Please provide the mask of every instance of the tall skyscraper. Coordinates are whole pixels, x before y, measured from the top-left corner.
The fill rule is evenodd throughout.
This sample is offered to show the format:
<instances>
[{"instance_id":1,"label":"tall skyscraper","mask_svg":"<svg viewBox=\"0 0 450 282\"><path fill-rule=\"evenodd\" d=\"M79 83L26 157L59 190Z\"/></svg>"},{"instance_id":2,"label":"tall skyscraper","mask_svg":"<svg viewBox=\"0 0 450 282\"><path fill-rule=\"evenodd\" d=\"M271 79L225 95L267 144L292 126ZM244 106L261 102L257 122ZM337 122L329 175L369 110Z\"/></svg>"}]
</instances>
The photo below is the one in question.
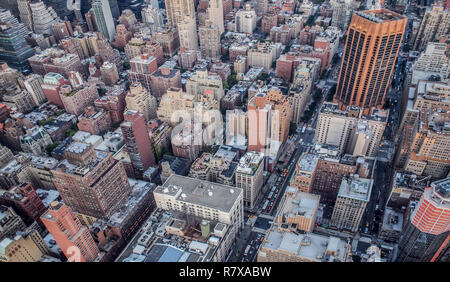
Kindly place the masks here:
<instances>
[{"instance_id":1,"label":"tall skyscraper","mask_svg":"<svg viewBox=\"0 0 450 282\"><path fill-rule=\"evenodd\" d=\"M196 11L194 5L194 0L165 0L165 5L168 23L170 26L174 27L187 15L196 15Z\"/></svg>"},{"instance_id":2,"label":"tall skyscraper","mask_svg":"<svg viewBox=\"0 0 450 282\"><path fill-rule=\"evenodd\" d=\"M215 24L218 28L219 32L219 36L220 35L224 33L224 18L223 5L223 1L221 0L211 0L210 2L209 0L208 14L209 20Z\"/></svg>"},{"instance_id":3,"label":"tall skyscraper","mask_svg":"<svg viewBox=\"0 0 450 282\"><path fill-rule=\"evenodd\" d=\"M48 210L41 218L42 221L62 251L69 261L78 262L93 262L100 252L87 227L81 224L79 219L75 217L70 208L63 203L55 201L51 203Z\"/></svg>"},{"instance_id":4,"label":"tall skyscraper","mask_svg":"<svg viewBox=\"0 0 450 282\"><path fill-rule=\"evenodd\" d=\"M406 227L399 241L399 251L397 261L404 262L419 262L442 261L449 261L450 257L449 247L450 225L450 178L446 178L438 181L432 182L430 187L426 189L414 210Z\"/></svg>"},{"instance_id":5,"label":"tall skyscraper","mask_svg":"<svg viewBox=\"0 0 450 282\"><path fill-rule=\"evenodd\" d=\"M335 99L338 102L342 105L353 105L366 109L383 106L385 97L388 91L396 60L401 44L407 22L407 18L394 12L385 9L354 12L349 28L339 76Z\"/></svg>"},{"instance_id":6,"label":"tall skyscraper","mask_svg":"<svg viewBox=\"0 0 450 282\"><path fill-rule=\"evenodd\" d=\"M180 47L183 47L190 50L198 50L198 43L197 28L195 15L188 15L182 19L179 23L178 26L178 30L180 43Z\"/></svg>"},{"instance_id":7,"label":"tall skyscraper","mask_svg":"<svg viewBox=\"0 0 450 282\"><path fill-rule=\"evenodd\" d=\"M114 41L115 29L114 20L112 14L110 5L108 0L93 0L92 7L94 12L97 25L99 29L108 40L110 42Z\"/></svg>"},{"instance_id":8,"label":"tall skyscraper","mask_svg":"<svg viewBox=\"0 0 450 282\"><path fill-rule=\"evenodd\" d=\"M11 24L7 23L0 23L0 60L4 61L11 67L23 72L29 72L31 69L27 59L34 55L34 51L26 42L24 37L20 33L20 31Z\"/></svg>"},{"instance_id":9,"label":"tall skyscraper","mask_svg":"<svg viewBox=\"0 0 450 282\"><path fill-rule=\"evenodd\" d=\"M132 166L136 175L141 178L143 174L150 166L155 165L155 159L153 154L152 147L145 120L143 115L137 111L131 110L127 110L124 114L124 122L122 122L121 127L122 132L125 142L126 150L129 154Z\"/></svg>"},{"instance_id":10,"label":"tall skyscraper","mask_svg":"<svg viewBox=\"0 0 450 282\"><path fill-rule=\"evenodd\" d=\"M200 43L200 49L204 57L216 59L220 57L220 33L218 27L212 22L208 20L204 26L199 27L198 34L199 39Z\"/></svg>"},{"instance_id":11,"label":"tall skyscraper","mask_svg":"<svg viewBox=\"0 0 450 282\"><path fill-rule=\"evenodd\" d=\"M33 27L33 32L37 34L53 34L53 26L60 21L55 11L52 6L47 6L41 1L30 1L29 4L31 12L32 21Z\"/></svg>"}]
</instances>

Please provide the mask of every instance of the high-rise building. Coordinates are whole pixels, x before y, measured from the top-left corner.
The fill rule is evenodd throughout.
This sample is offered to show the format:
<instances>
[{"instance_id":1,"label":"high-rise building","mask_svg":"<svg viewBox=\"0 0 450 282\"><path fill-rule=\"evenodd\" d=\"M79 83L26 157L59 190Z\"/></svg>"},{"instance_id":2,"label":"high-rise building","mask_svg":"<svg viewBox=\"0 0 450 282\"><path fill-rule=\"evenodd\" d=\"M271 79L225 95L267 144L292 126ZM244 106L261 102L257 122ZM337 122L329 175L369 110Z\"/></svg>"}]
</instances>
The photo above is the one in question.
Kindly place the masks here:
<instances>
[{"instance_id":1,"label":"high-rise building","mask_svg":"<svg viewBox=\"0 0 450 282\"><path fill-rule=\"evenodd\" d=\"M219 36L224 33L224 12L223 1L221 0L211 0L210 2L209 0L208 11L208 18L218 28L219 32Z\"/></svg>"},{"instance_id":2,"label":"high-rise building","mask_svg":"<svg viewBox=\"0 0 450 282\"><path fill-rule=\"evenodd\" d=\"M108 40L110 42L114 41L115 31L115 27L110 5L108 0L93 0L92 7L95 15L96 23L99 29Z\"/></svg>"},{"instance_id":3,"label":"high-rise building","mask_svg":"<svg viewBox=\"0 0 450 282\"><path fill-rule=\"evenodd\" d=\"M31 183L23 183L19 185L14 187L13 187L7 191L5 190L0 190L0 204L2 204L13 208L17 213L24 221L27 225L31 225L34 221L40 222L40 216L44 213L46 209L42 201L39 197L36 191Z\"/></svg>"},{"instance_id":4,"label":"high-rise building","mask_svg":"<svg viewBox=\"0 0 450 282\"><path fill-rule=\"evenodd\" d=\"M287 187L286 191L280 203L276 218L275 225L279 226L283 225L287 225L295 231L299 230L310 233L312 232L316 223L316 218L321 196L313 194L301 192L295 187Z\"/></svg>"},{"instance_id":5,"label":"high-rise building","mask_svg":"<svg viewBox=\"0 0 450 282\"><path fill-rule=\"evenodd\" d=\"M433 81L419 80L415 89L413 87L414 92L408 97L407 106L403 114L402 121L399 130L399 147L395 162L397 167L403 169L412 149L411 145L415 138L421 136L416 134L421 131L426 132L419 127L425 127L420 125L423 115L429 115L426 113L433 109L445 109L450 107L450 100L446 99L450 94L450 84L440 81Z\"/></svg>"},{"instance_id":6,"label":"high-rise building","mask_svg":"<svg viewBox=\"0 0 450 282\"><path fill-rule=\"evenodd\" d=\"M269 89L261 89L249 100L248 107L248 150L253 151L262 152L268 154L277 153L280 144L287 140L292 115L292 111L287 97L282 94L281 90L276 87L272 87Z\"/></svg>"},{"instance_id":7,"label":"high-rise building","mask_svg":"<svg viewBox=\"0 0 450 282\"><path fill-rule=\"evenodd\" d=\"M96 259L100 252L96 244L87 227L81 224L80 220L76 217L68 206L60 202L55 201L51 203L48 211L40 218L68 260L74 262L92 262Z\"/></svg>"},{"instance_id":8,"label":"high-rise building","mask_svg":"<svg viewBox=\"0 0 450 282\"><path fill-rule=\"evenodd\" d=\"M195 15L186 15L178 24L178 30L180 45L180 47L183 47L187 49L194 50L198 50L198 43L197 28Z\"/></svg>"},{"instance_id":9,"label":"high-rise building","mask_svg":"<svg viewBox=\"0 0 450 282\"><path fill-rule=\"evenodd\" d=\"M131 83L140 83L149 93L151 90L151 75L158 70L157 60L154 56L150 56L149 54L145 53L137 56L130 60L130 69L128 72L128 77Z\"/></svg>"},{"instance_id":10,"label":"high-rise building","mask_svg":"<svg viewBox=\"0 0 450 282\"><path fill-rule=\"evenodd\" d=\"M218 28L214 23L210 21L206 21L204 26L200 26L198 32L198 36L200 43L200 49L204 57L212 59L216 59L220 58L221 54L220 36L220 32Z\"/></svg>"},{"instance_id":11,"label":"high-rise building","mask_svg":"<svg viewBox=\"0 0 450 282\"><path fill-rule=\"evenodd\" d=\"M67 146L64 152L65 157L52 172L54 185L67 205L76 212L97 218L108 218L119 209L131 191L130 185L123 164L119 161L114 159L110 153L99 151L95 151L92 145L79 142L74 142Z\"/></svg>"},{"instance_id":12,"label":"high-rise building","mask_svg":"<svg viewBox=\"0 0 450 282\"><path fill-rule=\"evenodd\" d=\"M164 27L156 29L152 34L152 38L153 40L161 45L163 49L164 55L171 57L174 56L179 48L179 42L178 29L175 27L170 27L164 26Z\"/></svg>"},{"instance_id":13,"label":"high-rise building","mask_svg":"<svg viewBox=\"0 0 450 282\"><path fill-rule=\"evenodd\" d=\"M265 71L269 71L272 67L273 62L281 55L279 49L281 44L279 43L263 42L259 42L250 47L248 51L247 56L248 65L252 67L264 67Z\"/></svg>"},{"instance_id":14,"label":"high-rise building","mask_svg":"<svg viewBox=\"0 0 450 282\"><path fill-rule=\"evenodd\" d=\"M375 157L378 151L379 147L386 125L388 118L388 111L373 109L370 115L362 115L362 109L355 107L348 107L344 110L339 110L338 104L332 103L324 103L320 110L314 140L315 143L337 146L342 152L357 156Z\"/></svg>"},{"instance_id":15,"label":"high-rise building","mask_svg":"<svg viewBox=\"0 0 450 282\"><path fill-rule=\"evenodd\" d=\"M371 194L373 182L371 179L361 178L357 175L352 175L352 176L343 178L338 194L334 208L330 224L340 229L344 229L353 232L357 232L363 215L365 211L367 203L369 202Z\"/></svg>"},{"instance_id":16,"label":"high-rise building","mask_svg":"<svg viewBox=\"0 0 450 282\"><path fill-rule=\"evenodd\" d=\"M64 78L61 74L57 73L49 72L44 77L42 87L45 96L49 102L61 108L65 108L60 95L59 94L60 89L64 85L70 85L69 81Z\"/></svg>"},{"instance_id":17,"label":"high-rise building","mask_svg":"<svg viewBox=\"0 0 450 282\"><path fill-rule=\"evenodd\" d=\"M230 186L172 174L164 183L156 188L153 193L157 207L165 210L181 212L187 215L188 221L192 220L196 217L200 217L205 219L218 221L230 225L229 235L232 240L236 239L244 226L243 193L242 189Z\"/></svg>"},{"instance_id":18,"label":"high-rise building","mask_svg":"<svg viewBox=\"0 0 450 282\"><path fill-rule=\"evenodd\" d=\"M244 207L249 209L253 209L256 203L257 198L261 189L263 185L264 159L264 155L259 152L248 151L245 155L241 157L235 172L236 183L236 187L243 189L243 193Z\"/></svg>"},{"instance_id":19,"label":"high-rise building","mask_svg":"<svg viewBox=\"0 0 450 282\"><path fill-rule=\"evenodd\" d=\"M164 25L163 16L161 9L153 7L149 5L142 9L142 21L152 29L156 29L163 26Z\"/></svg>"},{"instance_id":20,"label":"high-rise building","mask_svg":"<svg viewBox=\"0 0 450 282\"><path fill-rule=\"evenodd\" d=\"M49 35L53 34L53 25L60 21L54 9L50 6L46 6L43 1L31 1L29 5L30 5L33 27L33 32L37 34L49 34Z\"/></svg>"},{"instance_id":21,"label":"high-rise building","mask_svg":"<svg viewBox=\"0 0 450 282\"><path fill-rule=\"evenodd\" d=\"M333 9L331 25L339 28L343 31L347 30L351 17L353 11L353 7L354 5L353 0L331 0L330 3Z\"/></svg>"},{"instance_id":22,"label":"high-rise building","mask_svg":"<svg viewBox=\"0 0 450 282\"><path fill-rule=\"evenodd\" d=\"M9 66L18 70L22 72L31 72L30 66L27 59L34 55L34 50L26 43L25 39L18 29L11 24L5 23L0 22L0 60L5 61Z\"/></svg>"},{"instance_id":23,"label":"high-rise building","mask_svg":"<svg viewBox=\"0 0 450 282\"><path fill-rule=\"evenodd\" d=\"M94 102L95 107L99 108L104 109L108 112L111 118L111 124L113 125L118 123L123 120L123 113L125 109L126 105L125 98L126 92L122 89L116 88L108 91L105 96L101 97Z\"/></svg>"},{"instance_id":24,"label":"high-rise building","mask_svg":"<svg viewBox=\"0 0 450 282\"><path fill-rule=\"evenodd\" d=\"M75 15L73 9L69 9L68 1L66 0L44 0L47 6L49 6L53 8L57 14L60 19L72 21L73 20Z\"/></svg>"},{"instance_id":25,"label":"high-rise building","mask_svg":"<svg viewBox=\"0 0 450 282\"><path fill-rule=\"evenodd\" d=\"M21 81L19 81L19 85L22 81L23 82L23 88L25 88L30 94L32 98L35 105L40 105L44 102L45 102L46 98L41 85L43 84L43 80L41 76L37 74L32 74L26 77Z\"/></svg>"},{"instance_id":26,"label":"high-rise building","mask_svg":"<svg viewBox=\"0 0 450 282\"><path fill-rule=\"evenodd\" d=\"M25 24L29 31L33 31L33 23L32 12L30 6L30 1L28 0L17 0L18 9L21 22L24 24Z\"/></svg>"},{"instance_id":27,"label":"high-rise building","mask_svg":"<svg viewBox=\"0 0 450 282\"><path fill-rule=\"evenodd\" d=\"M29 33L29 30L28 30L26 25L22 22L19 22L17 18L12 15L10 10L1 9L0 7L0 22L2 22L10 24L15 28L19 30L19 32L23 37L27 37Z\"/></svg>"},{"instance_id":28,"label":"high-rise building","mask_svg":"<svg viewBox=\"0 0 450 282\"><path fill-rule=\"evenodd\" d=\"M14 211L12 207L5 206L0 204L0 240L1 240L6 237L13 237L16 233L18 231L22 230L26 228L25 224L19 215Z\"/></svg>"},{"instance_id":29,"label":"high-rise building","mask_svg":"<svg viewBox=\"0 0 450 282\"><path fill-rule=\"evenodd\" d=\"M158 71L152 74L151 79L151 83L152 95L159 99L165 94L169 88L173 87L180 88L182 87L181 80L181 74L179 69L172 68L165 66L161 66Z\"/></svg>"},{"instance_id":30,"label":"high-rise building","mask_svg":"<svg viewBox=\"0 0 450 282\"><path fill-rule=\"evenodd\" d=\"M412 172L420 176L426 176L430 175L435 179L440 179L446 177L450 170L450 134L448 129L450 120L450 112L443 109L437 108L433 108L429 110L424 109L414 123L410 137L407 143L410 144L409 150L404 169L407 171Z\"/></svg>"},{"instance_id":31,"label":"high-rise building","mask_svg":"<svg viewBox=\"0 0 450 282\"><path fill-rule=\"evenodd\" d=\"M121 125L122 134L125 141L125 147L131 161L135 174L138 178L142 178L143 174L149 167L155 165L155 159L153 154L151 141L147 130L147 126L143 114L133 110L126 110L124 114L124 121Z\"/></svg>"},{"instance_id":32,"label":"high-rise building","mask_svg":"<svg viewBox=\"0 0 450 282\"><path fill-rule=\"evenodd\" d=\"M205 69L199 69L186 80L186 91L187 93L196 97L203 95L207 89L214 92L214 98L218 101L220 101L224 95L223 84L220 76L215 73L209 72Z\"/></svg>"},{"instance_id":33,"label":"high-rise building","mask_svg":"<svg viewBox=\"0 0 450 282\"><path fill-rule=\"evenodd\" d=\"M168 24L173 27L176 27L179 22L187 15L196 15L196 11L194 5L194 0L165 0L165 7L167 16Z\"/></svg>"},{"instance_id":34,"label":"high-rise building","mask_svg":"<svg viewBox=\"0 0 450 282\"><path fill-rule=\"evenodd\" d=\"M252 34L256 27L257 16L255 10L253 9L252 8L250 4L246 4L245 6L245 10L239 10L236 14L236 19L235 17L236 25L236 31L239 32L250 34Z\"/></svg>"},{"instance_id":35,"label":"high-rise building","mask_svg":"<svg viewBox=\"0 0 450 282\"><path fill-rule=\"evenodd\" d=\"M402 40L407 22L407 17L385 9L354 12L349 28L335 96L335 100L344 105L354 105L365 109L369 109L373 107L382 107L389 88L394 69L397 56L400 49Z\"/></svg>"},{"instance_id":36,"label":"high-rise building","mask_svg":"<svg viewBox=\"0 0 450 282\"><path fill-rule=\"evenodd\" d=\"M415 208L401 236L399 243L399 249L397 261L402 262L431 262L435 261L448 262L450 258L448 250L449 246L450 226L450 178L447 178L431 183L431 187L427 188Z\"/></svg>"},{"instance_id":37,"label":"high-rise building","mask_svg":"<svg viewBox=\"0 0 450 282\"><path fill-rule=\"evenodd\" d=\"M19 231L14 235L8 238L4 238L3 240L0 240L0 262L38 262L44 255L48 254L49 251L38 231L31 228L24 231Z\"/></svg>"},{"instance_id":38,"label":"high-rise building","mask_svg":"<svg viewBox=\"0 0 450 282\"><path fill-rule=\"evenodd\" d=\"M425 51L421 53L419 57L415 62L412 67L412 71L411 84L415 85L420 80L429 80L434 77L439 78L443 81L448 79L450 75L450 57L446 54L447 50L447 44L445 43L432 42L427 44Z\"/></svg>"},{"instance_id":39,"label":"high-rise building","mask_svg":"<svg viewBox=\"0 0 450 282\"><path fill-rule=\"evenodd\" d=\"M126 106L128 110L139 111L143 116L146 122L147 122L156 117L157 105L156 98L152 95L144 88L143 89L142 85L138 82L131 84L129 92L125 98L126 102Z\"/></svg>"},{"instance_id":40,"label":"high-rise building","mask_svg":"<svg viewBox=\"0 0 450 282\"><path fill-rule=\"evenodd\" d=\"M442 36L447 36L450 30L450 11L444 8L442 1L441 3L437 3L427 10L423 16L420 26L415 38L414 43L414 49L420 51L424 50L428 43L434 41L438 41Z\"/></svg>"}]
</instances>

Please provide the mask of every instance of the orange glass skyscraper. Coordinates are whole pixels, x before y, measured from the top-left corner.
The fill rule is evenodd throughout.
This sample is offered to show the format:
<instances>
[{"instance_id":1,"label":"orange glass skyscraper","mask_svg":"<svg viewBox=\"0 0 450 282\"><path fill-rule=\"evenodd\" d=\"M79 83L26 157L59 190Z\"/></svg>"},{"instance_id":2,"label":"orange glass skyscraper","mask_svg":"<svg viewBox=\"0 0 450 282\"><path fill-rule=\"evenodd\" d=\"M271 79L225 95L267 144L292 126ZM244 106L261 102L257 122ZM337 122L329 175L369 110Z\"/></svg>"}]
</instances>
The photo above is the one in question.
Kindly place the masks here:
<instances>
[{"instance_id":1,"label":"orange glass skyscraper","mask_svg":"<svg viewBox=\"0 0 450 282\"><path fill-rule=\"evenodd\" d=\"M356 12L354 13L347 33L347 37L336 91L335 100L342 106L352 105L367 109L374 107L381 108L383 105L392 78L396 60L401 44L407 22L407 18L394 12L384 9L378 10L371 10Z\"/></svg>"}]
</instances>

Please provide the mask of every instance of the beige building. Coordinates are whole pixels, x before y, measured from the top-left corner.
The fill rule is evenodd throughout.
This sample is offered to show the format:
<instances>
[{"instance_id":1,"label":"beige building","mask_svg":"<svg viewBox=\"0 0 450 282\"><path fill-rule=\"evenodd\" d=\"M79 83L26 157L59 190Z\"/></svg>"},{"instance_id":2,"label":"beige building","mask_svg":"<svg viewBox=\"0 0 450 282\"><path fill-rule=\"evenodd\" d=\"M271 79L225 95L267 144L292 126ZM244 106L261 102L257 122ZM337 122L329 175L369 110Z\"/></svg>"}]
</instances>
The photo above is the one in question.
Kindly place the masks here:
<instances>
[{"instance_id":1,"label":"beige building","mask_svg":"<svg viewBox=\"0 0 450 282\"><path fill-rule=\"evenodd\" d=\"M246 138L248 137L248 113L243 111L240 109L235 109L231 111L230 110L226 112L226 144L234 143L234 140L240 138L240 136ZM241 144L244 145L246 144Z\"/></svg>"},{"instance_id":2,"label":"beige building","mask_svg":"<svg viewBox=\"0 0 450 282\"><path fill-rule=\"evenodd\" d=\"M234 66L234 71L239 74L239 73L244 74L247 72L248 68L247 62L247 58L244 56L238 55L240 56L237 56L233 66Z\"/></svg>"},{"instance_id":3,"label":"beige building","mask_svg":"<svg viewBox=\"0 0 450 282\"><path fill-rule=\"evenodd\" d=\"M38 231L34 230L30 230L25 232L19 232L14 236L10 238L5 238L0 241L0 262L36 262L40 260L44 255L48 254L48 249Z\"/></svg>"},{"instance_id":4,"label":"beige building","mask_svg":"<svg viewBox=\"0 0 450 282\"><path fill-rule=\"evenodd\" d=\"M405 165L405 170L416 174L420 176L430 175L436 179L446 178L450 170L450 111L448 109L432 109L424 112L420 115L412 134L410 152Z\"/></svg>"},{"instance_id":5,"label":"beige building","mask_svg":"<svg viewBox=\"0 0 450 282\"><path fill-rule=\"evenodd\" d=\"M196 13L194 5L194 0L165 0L165 6L168 23L170 25L174 27L187 15L195 15Z\"/></svg>"},{"instance_id":6,"label":"beige building","mask_svg":"<svg viewBox=\"0 0 450 282\"><path fill-rule=\"evenodd\" d=\"M137 82L130 85L130 90L126 97L125 97L127 109L138 111L143 114L146 121L147 122L156 117L157 106L157 102L155 97L148 93L146 89L142 87L140 83Z\"/></svg>"},{"instance_id":7,"label":"beige building","mask_svg":"<svg viewBox=\"0 0 450 282\"><path fill-rule=\"evenodd\" d=\"M450 83L431 81L427 81L419 80L416 87L410 87L410 94L406 103L406 108L404 113L399 131L399 149L396 160L396 166L400 168L404 168L405 163L411 152L411 148L412 142L416 133L419 128L420 120L420 114L430 111L432 109L446 109L450 108Z\"/></svg>"},{"instance_id":8,"label":"beige building","mask_svg":"<svg viewBox=\"0 0 450 282\"><path fill-rule=\"evenodd\" d=\"M253 209L260 191L263 185L264 158L263 154L259 152L247 152L240 160L238 165L236 169L236 187L243 189L243 193L244 205L245 208Z\"/></svg>"},{"instance_id":9,"label":"beige building","mask_svg":"<svg viewBox=\"0 0 450 282\"><path fill-rule=\"evenodd\" d=\"M231 230L230 235L231 240L230 244L234 242L244 225L243 190L235 187L172 174L164 183L156 188L153 193L157 207L164 210L169 210L181 212L208 220L216 221L230 225Z\"/></svg>"},{"instance_id":10,"label":"beige building","mask_svg":"<svg viewBox=\"0 0 450 282\"><path fill-rule=\"evenodd\" d=\"M37 74L31 74L23 79L23 86L30 94L33 101L36 106L40 105L46 101L46 98L41 86L43 83L43 77ZM18 82L21 83L21 81Z\"/></svg>"},{"instance_id":11,"label":"beige building","mask_svg":"<svg viewBox=\"0 0 450 282\"><path fill-rule=\"evenodd\" d=\"M159 119L172 125L176 124L179 120L177 119L172 120L172 114L178 110L183 111L187 111L190 115L194 106L194 96L183 92L181 88L176 88L172 87L167 90L167 92L161 99L157 112L158 119Z\"/></svg>"},{"instance_id":12,"label":"beige building","mask_svg":"<svg viewBox=\"0 0 450 282\"><path fill-rule=\"evenodd\" d=\"M212 22L208 20L206 21L204 26L200 26L198 30L198 36L200 44L200 51L202 52L202 56L206 58L214 59L218 59L221 55L220 34L219 28Z\"/></svg>"},{"instance_id":13,"label":"beige building","mask_svg":"<svg viewBox=\"0 0 450 282\"><path fill-rule=\"evenodd\" d=\"M320 196L318 195L308 193L300 192L297 188L288 186L278 209L275 225L284 227L293 231L299 230L311 233L313 231L315 224L317 212L320 201Z\"/></svg>"},{"instance_id":14,"label":"beige building","mask_svg":"<svg viewBox=\"0 0 450 282\"><path fill-rule=\"evenodd\" d=\"M208 19L212 22L213 22L215 26L217 26L220 35L224 33L224 18L223 5L223 1L221 0L210 0L209 3L207 11L208 11Z\"/></svg>"},{"instance_id":15,"label":"beige building","mask_svg":"<svg viewBox=\"0 0 450 282\"><path fill-rule=\"evenodd\" d=\"M282 228L273 226L267 233L258 251L257 262L351 262L351 250L349 244L343 240L336 237L325 236L312 233L301 234L292 232Z\"/></svg>"},{"instance_id":16,"label":"beige building","mask_svg":"<svg viewBox=\"0 0 450 282\"><path fill-rule=\"evenodd\" d=\"M314 142L320 144L324 144L336 146L343 152L358 156L375 157L385 128L388 116L388 111L373 109L371 115L367 116L361 114L361 109L357 107L349 107L344 111L339 110L337 104L331 103L324 103L321 109L320 109Z\"/></svg>"},{"instance_id":17,"label":"beige building","mask_svg":"<svg viewBox=\"0 0 450 282\"><path fill-rule=\"evenodd\" d=\"M450 11L444 8L442 3L437 3L427 10L424 15L420 26L414 42L414 49L419 51L424 50L427 44L432 41L438 41L442 37L447 36L450 31Z\"/></svg>"},{"instance_id":18,"label":"beige building","mask_svg":"<svg viewBox=\"0 0 450 282\"><path fill-rule=\"evenodd\" d=\"M224 95L222 80L218 74L209 72L205 69L201 70L198 70L190 77L186 80L186 90L187 94L192 95L197 98L199 96L204 95L206 90L213 91L215 100L216 99L219 103Z\"/></svg>"},{"instance_id":19,"label":"beige building","mask_svg":"<svg viewBox=\"0 0 450 282\"><path fill-rule=\"evenodd\" d=\"M180 44L180 47L183 47L189 50L198 50L199 48L198 43L197 28L195 16L190 15L186 15L178 24L178 32Z\"/></svg>"},{"instance_id":20,"label":"beige building","mask_svg":"<svg viewBox=\"0 0 450 282\"><path fill-rule=\"evenodd\" d=\"M293 174L291 179L289 185L298 189L299 191L309 193L312 187L312 181L314 180L316 171L317 164L319 160L319 155L315 154L304 153L299 159L296 165L296 169L294 174Z\"/></svg>"},{"instance_id":21,"label":"beige building","mask_svg":"<svg viewBox=\"0 0 450 282\"><path fill-rule=\"evenodd\" d=\"M441 80L445 80L449 78L450 74L450 59L447 53L447 43L442 43L432 42L427 45L425 51L421 54L412 67L412 71L411 84L415 85L420 80L428 80L432 75L439 76Z\"/></svg>"},{"instance_id":22,"label":"beige building","mask_svg":"<svg viewBox=\"0 0 450 282\"><path fill-rule=\"evenodd\" d=\"M362 217L365 211L366 206L370 199L373 182L371 179L361 178L357 174L347 177L343 177L334 208L330 224L339 229L344 229L353 232L357 232Z\"/></svg>"},{"instance_id":23,"label":"beige building","mask_svg":"<svg viewBox=\"0 0 450 282\"><path fill-rule=\"evenodd\" d=\"M133 37L127 44L124 48L127 59L130 60L142 54L142 49L144 48L145 44L144 39L143 41L142 37Z\"/></svg>"},{"instance_id":24,"label":"beige building","mask_svg":"<svg viewBox=\"0 0 450 282\"><path fill-rule=\"evenodd\" d=\"M306 82L304 83L302 82L290 88L289 93L288 99L292 109L292 122L299 123L304 113L306 106L310 99L311 95L311 82Z\"/></svg>"},{"instance_id":25,"label":"beige building","mask_svg":"<svg viewBox=\"0 0 450 282\"><path fill-rule=\"evenodd\" d=\"M33 98L31 94L26 90L20 90L20 88L17 88L16 91L13 91L10 93L3 95L3 101L8 107L13 108L20 112L28 112L32 110L36 105L33 100Z\"/></svg>"},{"instance_id":26,"label":"beige building","mask_svg":"<svg viewBox=\"0 0 450 282\"><path fill-rule=\"evenodd\" d=\"M272 67L273 62L280 56L279 52L278 45L273 43L267 42L261 43L263 42L259 42L249 48L247 55L248 65L252 67L263 67L265 71L269 71Z\"/></svg>"},{"instance_id":27,"label":"beige building","mask_svg":"<svg viewBox=\"0 0 450 282\"><path fill-rule=\"evenodd\" d=\"M252 34L256 27L257 17L255 10L252 8L250 4L246 4L244 10L240 10L236 12L235 20L236 26L236 32L238 32Z\"/></svg>"}]
</instances>

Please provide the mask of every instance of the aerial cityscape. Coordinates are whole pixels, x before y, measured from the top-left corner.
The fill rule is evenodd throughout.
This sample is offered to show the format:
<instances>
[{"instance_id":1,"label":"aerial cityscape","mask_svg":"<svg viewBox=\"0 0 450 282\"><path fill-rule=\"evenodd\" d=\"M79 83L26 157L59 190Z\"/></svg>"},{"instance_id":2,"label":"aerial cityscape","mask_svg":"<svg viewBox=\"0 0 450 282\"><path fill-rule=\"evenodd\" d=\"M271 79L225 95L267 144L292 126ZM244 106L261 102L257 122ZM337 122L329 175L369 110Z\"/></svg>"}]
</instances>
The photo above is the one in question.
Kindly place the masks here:
<instances>
[{"instance_id":1,"label":"aerial cityscape","mask_svg":"<svg viewBox=\"0 0 450 282\"><path fill-rule=\"evenodd\" d=\"M0 262L196 262L259 263L286 262L450 262L450 0L63 0L0 0ZM180 269L180 276L213 276L213 272ZM232 276L229 268L222 273Z\"/></svg>"}]
</instances>

